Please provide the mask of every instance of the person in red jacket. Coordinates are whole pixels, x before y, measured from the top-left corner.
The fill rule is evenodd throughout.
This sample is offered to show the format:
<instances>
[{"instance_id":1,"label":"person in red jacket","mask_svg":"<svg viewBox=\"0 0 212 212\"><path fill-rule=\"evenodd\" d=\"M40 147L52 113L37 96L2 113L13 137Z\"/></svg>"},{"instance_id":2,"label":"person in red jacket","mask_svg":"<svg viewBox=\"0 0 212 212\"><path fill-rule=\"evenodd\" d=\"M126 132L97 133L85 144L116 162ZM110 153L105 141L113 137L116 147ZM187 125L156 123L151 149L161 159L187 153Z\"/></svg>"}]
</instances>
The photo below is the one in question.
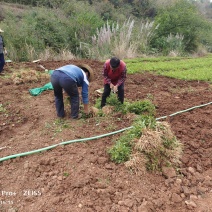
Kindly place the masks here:
<instances>
[{"instance_id":1,"label":"person in red jacket","mask_svg":"<svg viewBox=\"0 0 212 212\"><path fill-rule=\"evenodd\" d=\"M106 60L106 63L105 61L103 70L104 82L104 90L102 95L101 104L101 108L105 106L107 97L110 95L111 91L111 89L114 93L118 92L118 99L123 105L124 99L124 83L126 79L126 75L127 71L126 65L123 61L116 57L112 57L111 59Z\"/></svg>"}]
</instances>

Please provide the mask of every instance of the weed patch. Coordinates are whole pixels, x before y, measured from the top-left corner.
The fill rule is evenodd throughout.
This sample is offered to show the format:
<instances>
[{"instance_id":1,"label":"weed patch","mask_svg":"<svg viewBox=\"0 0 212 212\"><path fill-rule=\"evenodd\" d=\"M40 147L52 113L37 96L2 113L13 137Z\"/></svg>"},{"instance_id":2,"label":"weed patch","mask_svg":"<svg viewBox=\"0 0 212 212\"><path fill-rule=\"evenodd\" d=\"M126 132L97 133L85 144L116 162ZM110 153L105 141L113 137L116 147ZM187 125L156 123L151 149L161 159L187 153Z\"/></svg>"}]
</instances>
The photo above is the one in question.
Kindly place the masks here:
<instances>
[{"instance_id":1,"label":"weed patch","mask_svg":"<svg viewBox=\"0 0 212 212\"><path fill-rule=\"evenodd\" d=\"M66 120L60 119L59 118L57 119L52 123L45 123L45 127L48 131L49 132L53 132L55 136L58 132L59 133L63 131L63 129L68 128L70 127L68 122Z\"/></svg>"},{"instance_id":2,"label":"weed patch","mask_svg":"<svg viewBox=\"0 0 212 212\"><path fill-rule=\"evenodd\" d=\"M6 112L6 108L2 105L4 104L0 104L0 111L1 113L5 113Z\"/></svg>"}]
</instances>

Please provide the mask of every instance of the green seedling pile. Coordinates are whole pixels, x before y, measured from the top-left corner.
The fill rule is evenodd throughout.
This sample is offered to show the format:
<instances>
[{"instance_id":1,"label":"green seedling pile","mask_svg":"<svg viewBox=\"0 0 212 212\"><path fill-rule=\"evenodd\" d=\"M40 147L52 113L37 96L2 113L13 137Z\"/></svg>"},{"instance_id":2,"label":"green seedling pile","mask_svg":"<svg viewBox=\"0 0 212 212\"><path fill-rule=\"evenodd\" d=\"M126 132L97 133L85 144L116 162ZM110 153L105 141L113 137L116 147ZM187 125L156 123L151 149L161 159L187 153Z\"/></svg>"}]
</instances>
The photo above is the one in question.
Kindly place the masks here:
<instances>
[{"instance_id":1,"label":"green seedling pile","mask_svg":"<svg viewBox=\"0 0 212 212\"><path fill-rule=\"evenodd\" d=\"M166 122L156 122L155 115L155 106L148 100L138 101L129 103L131 102L126 101L123 105L119 103L115 95L111 95L108 99L107 104L114 106L114 110L125 114L129 113L133 113L137 115L134 121L130 130L126 131L120 136L118 140L114 141L114 145L109 148L108 152L112 161L116 163L124 163L130 168L134 170L138 170L144 167L148 170L153 171L161 171L163 166L170 166L176 168L179 164L179 160L181 156L182 150L182 145L176 138L173 134L169 126Z\"/></svg>"}]
</instances>

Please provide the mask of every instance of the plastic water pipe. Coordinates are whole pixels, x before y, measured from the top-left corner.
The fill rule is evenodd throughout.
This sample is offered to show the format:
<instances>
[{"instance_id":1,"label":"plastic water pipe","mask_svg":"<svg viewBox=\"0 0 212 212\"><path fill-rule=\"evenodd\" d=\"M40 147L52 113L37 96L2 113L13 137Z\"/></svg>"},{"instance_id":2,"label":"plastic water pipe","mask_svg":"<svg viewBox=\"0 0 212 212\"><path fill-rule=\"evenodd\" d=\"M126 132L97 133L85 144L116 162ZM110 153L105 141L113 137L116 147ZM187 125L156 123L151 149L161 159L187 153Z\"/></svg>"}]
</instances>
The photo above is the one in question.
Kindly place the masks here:
<instances>
[{"instance_id":1,"label":"plastic water pipe","mask_svg":"<svg viewBox=\"0 0 212 212\"><path fill-rule=\"evenodd\" d=\"M69 144L77 142L81 142L85 141L92 140L108 136L125 131L126 130L132 128L132 126L127 128L121 129L116 131L101 135L88 138L87 138L72 140L64 142L63 142L53 145L39 149L30 151L28 152L20 153L8 156L1 158L0 157L0 162L10 159L18 157L30 155L36 153L40 153L54 148L58 146L63 145Z\"/></svg>"},{"instance_id":2,"label":"plastic water pipe","mask_svg":"<svg viewBox=\"0 0 212 212\"><path fill-rule=\"evenodd\" d=\"M40 149L34 150L27 152L10 155L2 158L0 158L0 162L5 161L10 159L19 157L23 156L32 155L30 154L40 153L54 148L61 145L65 145L77 142L81 142L85 141L92 140L108 136L122 132L129 129L133 128L133 126L132 126L125 128L112 132L105 134L92 137L88 138L78 139L62 142L57 144L46 147ZM208 103L192 107L185 110L182 110L174 113L167 116L165 116L157 118L155 119L158 120L165 119L165 118L173 116L198 108L206 106L212 104L212 102L210 102Z\"/></svg>"}]
</instances>

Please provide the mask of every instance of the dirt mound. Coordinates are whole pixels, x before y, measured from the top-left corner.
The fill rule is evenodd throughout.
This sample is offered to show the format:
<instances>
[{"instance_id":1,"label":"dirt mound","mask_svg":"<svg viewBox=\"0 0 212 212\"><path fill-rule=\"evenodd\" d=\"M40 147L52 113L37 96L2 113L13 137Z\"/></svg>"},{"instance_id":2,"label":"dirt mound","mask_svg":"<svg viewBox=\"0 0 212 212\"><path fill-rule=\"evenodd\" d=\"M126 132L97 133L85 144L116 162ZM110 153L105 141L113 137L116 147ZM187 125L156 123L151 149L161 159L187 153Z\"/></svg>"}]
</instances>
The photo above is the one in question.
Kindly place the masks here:
<instances>
[{"instance_id":1,"label":"dirt mound","mask_svg":"<svg viewBox=\"0 0 212 212\"><path fill-rule=\"evenodd\" d=\"M212 154L212 104L172 116L166 119L175 135L183 144L184 148L180 168L176 171L170 168L164 169L162 173L153 173L140 171L133 173L123 164L115 164L110 161L107 150L120 135L118 132L108 137L108 133L131 126L131 119L127 117L98 118L94 117L84 120L70 121L67 115L64 121L59 121L56 116L53 91L46 91L35 97L30 95L29 89L40 87L49 82L49 78L40 78L36 81L14 84L13 80L6 75L0 77L0 158L19 153L28 152L29 155L6 160L0 163L0 211L18 211L22 212L37 211L111 211L180 211L212 211L212 170L211 166ZM157 117L161 117L196 106L204 104L212 101L211 85L205 82L185 81L145 73L141 74L128 75L125 88L125 97L130 100L141 100L147 98L151 98L157 109ZM90 86L90 97L92 106L99 95L94 91L103 87L102 68L104 63L97 61L85 60L81 61L73 60L74 61L39 62L46 69L51 70L69 63L77 64L80 62L89 64L95 72L95 79ZM45 71L35 63L7 63L4 73L11 73L26 69L35 70L41 73ZM31 154L30 151L50 146L55 145L47 151ZM66 141L74 141L68 145L56 145ZM69 105L66 103L66 111L69 115ZM92 139L83 139L83 138L95 137Z\"/></svg>"}]
</instances>

